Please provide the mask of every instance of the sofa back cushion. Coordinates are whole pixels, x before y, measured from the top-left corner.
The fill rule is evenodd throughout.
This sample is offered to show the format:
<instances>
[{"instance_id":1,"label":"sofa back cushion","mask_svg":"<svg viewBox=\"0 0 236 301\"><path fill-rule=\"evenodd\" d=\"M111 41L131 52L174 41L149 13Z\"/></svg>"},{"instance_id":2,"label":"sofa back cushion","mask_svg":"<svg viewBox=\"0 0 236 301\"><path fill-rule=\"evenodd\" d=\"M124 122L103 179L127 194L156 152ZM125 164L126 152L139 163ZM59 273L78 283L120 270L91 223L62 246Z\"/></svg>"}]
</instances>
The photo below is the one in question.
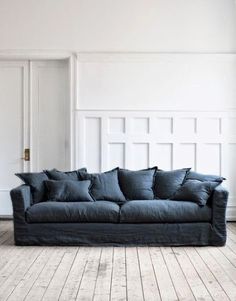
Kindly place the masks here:
<instances>
[{"instance_id":1,"label":"sofa back cushion","mask_svg":"<svg viewBox=\"0 0 236 301\"><path fill-rule=\"evenodd\" d=\"M46 187L47 193L47 199L51 201L64 202L92 202L94 201L90 194L89 189L91 185L91 181L89 180L84 181L64 180L48 180L44 182Z\"/></svg>"},{"instance_id":2,"label":"sofa back cushion","mask_svg":"<svg viewBox=\"0 0 236 301\"><path fill-rule=\"evenodd\" d=\"M103 173L96 173L90 174L85 172L81 172L81 178L84 180L92 180L91 193L96 200L106 200L115 202L120 203L122 203L126 201L125 197L120 188L118 180L118 170L117 168Z\"/></svg>"},{"instance_id":3,"label":"sofa back cushion","mask_svg":"<svg viewBox=\"0 0 236 301\"><path fill-rule=\"evenodd\" d=\"M170 199L175 193L177 191L184 181L188 172L190 171L190 168L182 168L184 169L180 169L169 171L167 171L157 170L156 175L155 173L154 190L155 198L160 199Z\"/></svg>"},{"instance_id":4,"label":"sofa back cushion","mask_svg":"<svg viewBox=\"0 0 236 301\"><path fill-rule=\"evenodd\" d=\"M77 170L71 171L63 172L56 169L48 170L43 171L47 174L47 175L49 179L56 180L81 180L80 173L81 172L85 172L87 171L86 168L82 168Z\"/></svg>"},{"instance_id":5,"label":"sofa back cushion","mask_svg":"<svg viewBox=\"0 0 236 301\"><path fill-rule=\"evenodd\" d=\"M213 191L220 183L218 182L213 182L207 181L203 182L198 180L186 180L184 184L179 188L175 194L172 199L175 200L185 201L194 202L198 204L200 206L205 206L207 202Z\"/></svg>"},{"instance_id":6,"label":"sofa back cushion","mask_svg":"<svg viewBox=\"0 0 236 301\"><path fill-rule=\"evenodd\" d=\"M48 180L48 176L43 172L38 172L36 173L16 173L15 175L21 179L25 184L30 186L32 196L31 203L33 204L41 202L45 200L45 190L44 181L47 180Z\"/></svg>"},{"instance_id":7,"label":"sofa back cushion","mask_svg":"<svg viewBox=\"0 0 236 301\"><path fill-rule=\"evenodd\" d=\"M153 186L154 180L154 176L157 169L158 168L155 167L151 168L142 170L134 171L122 169L119 170L119 181L121 189L125 196L127 200L149 200L154 199Z\"/></svg>"},{"instance_id":8,"label":"sofa back cushion","mask_svg":"<svg viewBox=\"0 0 236 301\"><path fill-rule=\"evenodd\" d=\"M191 171L187 174L186 179L187 180L193 180L206 181L222 183L225 179L225 178L220 176L214 175L203 174L192 171Z\"/></svg>"}]
</instances>

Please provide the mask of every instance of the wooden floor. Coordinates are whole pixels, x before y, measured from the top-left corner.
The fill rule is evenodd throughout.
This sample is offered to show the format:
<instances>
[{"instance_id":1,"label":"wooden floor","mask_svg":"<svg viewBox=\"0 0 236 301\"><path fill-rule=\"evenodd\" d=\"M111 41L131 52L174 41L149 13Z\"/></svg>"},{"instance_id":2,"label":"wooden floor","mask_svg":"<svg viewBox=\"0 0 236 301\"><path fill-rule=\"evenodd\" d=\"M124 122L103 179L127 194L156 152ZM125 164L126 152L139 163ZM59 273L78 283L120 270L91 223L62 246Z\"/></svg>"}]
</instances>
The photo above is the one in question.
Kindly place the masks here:
<instances>
[{"instance_id":1,"label":"wooden floor","mask_svg":"<svg viewBox=\"0 0 236 301\"><path fill-rule=\"evenodd\" d=\"M0 221L0 301L7 300L21 301L46 300L52 301L57 300L99 300L103 301L110 300L144 300L148 301L155 300L184 300L188 301L195 300L201 301L206 300L236 300L236 223L228 223L228 239L226 247L176 247L172 248L168 247L120 247L92 247L16 247L13 243L13 229L11 221Z\"/></svg>"}]
</instances>

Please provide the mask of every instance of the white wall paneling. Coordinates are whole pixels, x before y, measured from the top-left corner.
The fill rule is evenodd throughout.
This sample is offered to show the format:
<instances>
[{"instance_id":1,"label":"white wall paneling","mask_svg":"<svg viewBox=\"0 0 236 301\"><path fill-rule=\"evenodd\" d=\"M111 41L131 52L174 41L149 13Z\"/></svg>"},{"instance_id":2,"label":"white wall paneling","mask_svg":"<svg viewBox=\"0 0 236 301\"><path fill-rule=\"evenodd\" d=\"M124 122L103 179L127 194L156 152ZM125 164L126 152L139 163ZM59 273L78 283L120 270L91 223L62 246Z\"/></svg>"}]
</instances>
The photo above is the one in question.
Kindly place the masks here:
<instances>
[{"instance_id":1,"label":"white wall paneling","mask_svg":"<svg viewBox=\"0 0 236 301\"><path fill-rule=\"evenodd\" d=\"M236 219L236 192L234 186L236 175L234 169L236 144L236 53L129 53L77 53L77 87L76 116L76 156L75 160L77 166L89 166L89 170L94 171L106 170L119 165L126 168L137 169L155 165L165 169L188 167L203 173L222 174L227 178L225 185L230 189L230 197L227 217ZM85 139L90 139L91 145L84 143Z\"/></svg>"},{"instance_id":2,"label":"white wall paneling","mask_svg":"<svg viewBox=\"0 0 236 301\"><path fill-rule=\"evenodd\" d=\"M82 110L76 112L76 143L77 147L76 156L76 167L87 166L89 171L95 172L108 170L117 166L134 169L144 168L157 165L162 169L173 169L185 167L190 167L194 170L204 173L217 174L225 176L227 180L224 184L230 191L230 196L228 210L228 217L232 219L236 218L236 199L235 180L236 174L234 164L236 161L236 137L235 133L230 131L229 125L232 125L236 119L236 112L218 111L219 112L186 111L173 111L169 112L159 111L90 111Z\"/></svg>"}]
</instances>

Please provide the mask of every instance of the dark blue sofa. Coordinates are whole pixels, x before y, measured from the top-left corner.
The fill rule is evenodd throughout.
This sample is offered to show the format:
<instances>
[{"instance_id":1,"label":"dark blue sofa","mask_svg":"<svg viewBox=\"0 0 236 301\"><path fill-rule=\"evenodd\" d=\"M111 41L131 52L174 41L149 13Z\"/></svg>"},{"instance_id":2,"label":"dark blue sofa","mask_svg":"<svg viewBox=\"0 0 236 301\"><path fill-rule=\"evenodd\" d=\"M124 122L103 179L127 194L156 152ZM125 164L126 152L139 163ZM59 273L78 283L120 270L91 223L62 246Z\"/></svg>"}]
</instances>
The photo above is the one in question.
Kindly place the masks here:
<instances>
[{"instance_id":1,"label":"dark blue sofa","mask_svg":"<svg viewBox=\"0 0 236 301\"><path fill-rule=\"evenodd\" d=\"M226 209L228 196L228 192L220 185L215 188L206 206L202 207L193 202L166 200L131 200L124 203L120 204L105 200L94 202L42 202L31 205L31 191L29 185L21 185L11 191L11 195L14 215L14 235L16 245L111 245L115 246L128 245L143 245L166 246L190 245L203 246L207 245L222 246L226 243Z\"/></svg>"}]
</instances>

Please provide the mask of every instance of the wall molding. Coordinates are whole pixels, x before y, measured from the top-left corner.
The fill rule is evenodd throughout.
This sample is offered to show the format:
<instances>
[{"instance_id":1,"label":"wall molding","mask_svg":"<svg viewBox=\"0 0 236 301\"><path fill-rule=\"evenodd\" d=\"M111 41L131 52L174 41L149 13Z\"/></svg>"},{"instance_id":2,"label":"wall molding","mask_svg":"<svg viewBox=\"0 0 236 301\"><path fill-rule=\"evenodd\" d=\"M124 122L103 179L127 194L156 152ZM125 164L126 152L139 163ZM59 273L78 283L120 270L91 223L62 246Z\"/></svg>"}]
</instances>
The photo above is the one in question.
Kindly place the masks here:
<instances>
[{"instance_id":1,"label":"wall molding","mask_svg":"<svg viewBox=\"0 0 236 301\"><path fill-rule=\"evenodd\" d=\"M0 60L13 60L11 59L18 60L38 60L42 59L49 60L53 60L68 59L73 56L75 55L75 53L70 51L52 50L14 50L10 49L12 50L0 50Z\"/></svg>"},{"instance_id":2,"label":"wall molding","mask_svg":"<svg viewBox=\"0 0 236 301\"><path fill-rule=\"evenodd\" d=\"M83 63L88 62L90 63L95 62L125 62L129 63L134 62L159 62L161 57L163 58L166 57L171 61L174 57L184 58L196 56L200 56L202 59L206 59L208 60L212 58L223 59L226 57L236 57L236 52L77 52L76 55L78 61Z\"/></svg>"}]
</instances>

